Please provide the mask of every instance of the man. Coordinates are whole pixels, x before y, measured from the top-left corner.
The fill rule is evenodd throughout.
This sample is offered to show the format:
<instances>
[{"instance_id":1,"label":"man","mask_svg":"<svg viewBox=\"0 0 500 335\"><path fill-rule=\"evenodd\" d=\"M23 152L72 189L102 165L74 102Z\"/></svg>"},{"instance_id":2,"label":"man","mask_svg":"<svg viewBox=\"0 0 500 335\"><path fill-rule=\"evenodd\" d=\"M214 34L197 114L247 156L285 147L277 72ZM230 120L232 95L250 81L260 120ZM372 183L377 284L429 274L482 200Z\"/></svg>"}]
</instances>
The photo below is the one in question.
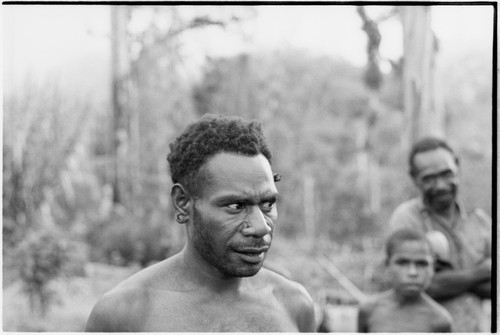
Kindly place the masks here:
<instances>
[{"instance_id":1,"label":"man","mask_svg":"<svg viewBox=\"0 0 500 335\"><path fill-rule=\"evenodd\" d=\"M316 331L312 298L301 285L261 266L270 247L277 216L276 202L278 194L270 162L271 154L266 144L259 124L235 118L228 118L209 115L194 123L170 146L171 152L168 157L173 184L171 194L176 221L186 226L187 240L182 252L137 273L104 295L95 306L88 320L86 331L139 332L309 332Z\"/></svg>"},{"instance_id":2,"label":"man","mask_svg":"<svg viewBox=\"0 0 500 335\"><path fill-rule=\"evenodd\" d=\"M407 227L418 230L426 234L433 248L437 263L436 273L427 292L433 298L447 308L453 319L455 332L467 332L490 331L484 327L486 321L482 308L482 299L491 299L491 218L478 208L468 214L457 200L459 181L459 160L453 150L444 140L429 137L418 141L413 147L409 156L410 174L421 195L402 204L395 210L390 220L391 230Z\"/></svg>"},{"instance_id":3,"label":"man","mask_svg":"<svg viewBox=\"0 0 500 335\"><path fill-rule=\"evenodd\" d=\"M391 288L386 291L370 297L361 303L358 312L358 332L418 332L423 333L450 332L452 328L451 316L444 308L427 295L424 291L428 286L434 273L433 264L433 257L430 243L423 234L414 230L402 229L396 231L389 236L386 243L386 269L390 278Z\"/></svg>"}]
</instances>

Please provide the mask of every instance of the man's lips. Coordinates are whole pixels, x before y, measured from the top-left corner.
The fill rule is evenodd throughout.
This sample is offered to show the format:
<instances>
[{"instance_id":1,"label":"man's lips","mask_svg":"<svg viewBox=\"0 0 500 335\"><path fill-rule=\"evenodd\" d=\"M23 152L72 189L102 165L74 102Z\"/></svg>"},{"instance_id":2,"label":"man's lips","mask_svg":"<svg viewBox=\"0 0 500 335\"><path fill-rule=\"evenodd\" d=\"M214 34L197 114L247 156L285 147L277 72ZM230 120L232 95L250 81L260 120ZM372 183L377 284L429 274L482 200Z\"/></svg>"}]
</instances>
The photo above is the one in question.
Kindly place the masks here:
<instances>
[{"instance_id":1,"label":"man's lips","mask_svg":"<svg viewBox=\"0 0 500 335\"><path fill-rule=\"evenodd\" d=\"M241 253L258 254L264 252L265 252L270 248L267 246L263 247L256 248L254 247L243 248L239 248L235 249L235 251Z\"/></svg>"},{"instance_id":2,"label":"man's lips","mask_svg":"<svg viewBox=\"0 0 500 335\"><path fill-rule=\"evenodd\" d=\"M242 248L234 249L235 252L239 255L242 260L248 263L256 264L260 263L264 260L265 254L268 251L269 247L261 247L259 248Z\"/></svg>"},{"instance_id":3,"label":"man's lips","mask_svg":"<svg viewBox=\"0 0 500 335\"><path fill-rule=\"evenodd\" d=\"M441 198L450 196L454 195L452 193L452 191L443 191L439 192L436 192L431 194L432 197L435 198Z\"/></svg>"}]
</instances>

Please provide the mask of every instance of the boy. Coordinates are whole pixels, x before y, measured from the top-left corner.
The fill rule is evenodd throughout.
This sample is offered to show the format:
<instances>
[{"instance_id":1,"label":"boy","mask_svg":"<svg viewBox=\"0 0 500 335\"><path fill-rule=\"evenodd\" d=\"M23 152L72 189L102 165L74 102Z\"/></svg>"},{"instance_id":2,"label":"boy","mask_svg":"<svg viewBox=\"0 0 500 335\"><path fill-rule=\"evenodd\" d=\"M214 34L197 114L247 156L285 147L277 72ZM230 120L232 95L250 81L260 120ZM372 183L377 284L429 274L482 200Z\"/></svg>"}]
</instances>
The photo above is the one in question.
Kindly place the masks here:
<instances>
[{"instance_id":1,"label":"boy","mask_svg":"<svg viewBox=\"0 0 500 335\"><path fill-rule=\"evenodd\" d=\"M434 273L433 266L433 259L431 247L425 236L418 232L406 229L396 231L389 236L386 245L386 265L392 288L373 297L364 302L360 306L358 317L358 332L451 332L451 317L447 311L424 292L430 283Z\"/></svg>"}]
</instances>

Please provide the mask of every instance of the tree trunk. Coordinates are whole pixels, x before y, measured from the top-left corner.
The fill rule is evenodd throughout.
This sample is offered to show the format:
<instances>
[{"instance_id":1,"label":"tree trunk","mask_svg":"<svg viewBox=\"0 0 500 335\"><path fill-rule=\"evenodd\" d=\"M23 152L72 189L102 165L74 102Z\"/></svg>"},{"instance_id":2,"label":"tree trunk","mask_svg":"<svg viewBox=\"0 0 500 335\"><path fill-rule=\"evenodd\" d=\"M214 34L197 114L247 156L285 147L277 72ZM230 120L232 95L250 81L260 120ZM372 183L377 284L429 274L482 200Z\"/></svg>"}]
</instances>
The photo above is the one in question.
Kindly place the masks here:
<instances>
[{"instance_id":1,"label":"tree trunk","mask_svg":"<svg viewBox=\"0 0 500 335\"><path fill-rule=\"evenodd\" d=\"M383 113L383 108L380 99L380 89L382 85L382 75L379 64L380 58L379 49L382 38L378 26L378 22L368 16L363 6L358 6L357 11L363 22L363 29L367 36L367 54L368 62L364 77L364 82L369 91L369 104L365 118L363 121L362 130L357 139L358 145L358 163L361 163L359 171L361 176L365 176L361 185L361 190L367 190L364 211L369 212L371 216L376 216L379 212L381 207L379 165L375 151L373 150L377 145L375 142L375 136L377 129L377 123L379 118L379 114Z\"/></svg>"},{"instance_id":2,"label":"tree trunk","mask_svg":"<svg viewBox=\"0 0 500 335\"><path fill-rule=\"evenodd\" d=\"M126 77L129 73L128 68L128 57L126 37L127 8L122 6L111 6L111 39L112 83L112 108L113 112L112 119L112 176L113 202L119 204L123 204L123 188L120 184L121 177L125 175L128 135L126 113Z\"/></svg>"},{"instance_id":3,"label":"tree trunk","mask_svg":"<svg viewBox=\"0 0 500 335\"><path fill-rule=\"evenodd\" d=\"M444 125L443 110L439 95L436 91L436 64L437 42L431 28L431 6L406 6L401 8L404 45L404 63L403 67L404 93L404 109L406 118L405 147L409 147L418 139L424 136L444 136Z\"/></svg>"}]
</instances>

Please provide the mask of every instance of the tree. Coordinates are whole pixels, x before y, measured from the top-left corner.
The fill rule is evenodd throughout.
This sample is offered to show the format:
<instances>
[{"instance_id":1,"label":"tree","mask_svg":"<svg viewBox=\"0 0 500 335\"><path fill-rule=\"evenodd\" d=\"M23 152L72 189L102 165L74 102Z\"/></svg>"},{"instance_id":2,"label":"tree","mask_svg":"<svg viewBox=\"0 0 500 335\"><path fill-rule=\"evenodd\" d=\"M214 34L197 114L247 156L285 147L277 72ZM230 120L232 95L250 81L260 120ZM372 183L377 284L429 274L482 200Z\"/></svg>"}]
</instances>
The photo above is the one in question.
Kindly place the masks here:
<instances>
[{"instance_id":1,"label":"tree","mask_svg":"<svg viewBox=\"0 0 500 335\"><path fill-rule=\"evenodd\" d=\"M428 135L444 135L444 117L443 108L440 98L440 94L436 79L436 56L438 49L438 42L431 28L431 6L404 6L400 8L403 31L404 53L403 73L404 81L404 107L406 118L406 126L404 146L408 147L419 138Z\"/></svg>"},{"instance_id":2,"label":"tree","mask_svg":"<svg viewBox=\"0 0 500 335\"><path fill-rule=\"evenodd\" d=\"M381 102L380 93L383 81L383 77L380 67L380 56L379 49L382 38L379 28L379 24L394 14L394 9L391 9L388 14L375 19L371 18L366 12L365 6L358 6L357 11L363 23L362 29L365 31L367 38L367 64L364 76L364 83L368 90L369 100L368 107L365 114L365 117L361 119L361 124L358 133L358 159L359 163L358 167L360 176L366 176L366 178L360 178L361 183L360 187L368 189L364 210L368 211L371 215L377 215L381 208L381 199L380 168L378 158L373 149L377 145L374 134L376 133L379 121L385 112L386 108Z\"/></svg>"}]
</instances>

